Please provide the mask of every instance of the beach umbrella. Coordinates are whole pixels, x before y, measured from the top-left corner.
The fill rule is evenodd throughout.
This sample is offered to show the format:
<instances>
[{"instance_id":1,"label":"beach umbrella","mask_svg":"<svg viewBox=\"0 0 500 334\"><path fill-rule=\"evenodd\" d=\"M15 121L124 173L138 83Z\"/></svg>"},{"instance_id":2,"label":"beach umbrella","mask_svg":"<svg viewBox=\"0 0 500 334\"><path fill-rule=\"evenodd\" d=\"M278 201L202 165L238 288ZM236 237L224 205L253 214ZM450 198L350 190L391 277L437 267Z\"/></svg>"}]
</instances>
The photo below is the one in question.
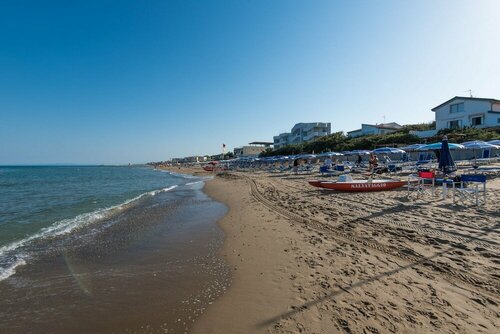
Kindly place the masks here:
<instances>
[{"instance_id":1,"label":"beach umbrella","mask_svg":"<svg viewBox=\"0 0 500 334\"><path fill-rule=\"evenodd\" d=\"M444 136L442 142L439 158L439 164L438 168L445 174L447 174L457 170L456 164L454 163L450 150L448 140L446 136Z\"/></svg>"},{"instance_id":2,"label":"beach umbrella","mask_svg":"<svg viewBox=\"0 0 500 334\"><path fill-rule=\"evenodd\" d=\"M493 145L497 145L500 146L500 140L492 140L490 141L486 142Z\"/></svg>"},{"instance_id":3,"label":"beach umbrella","mask_svg":"<svg viewBox=\"0 0 500 334\"><path fill-rule=\"evenodd\" d=\"M466 149L483 149L500 148L498 145L495 145L487 142L481 141L469 141L461 144L464 145Z\"/></svg>"},{"instance_id":4,"label":"beach umbrella","mask_svg":"<svg viewBox=\"0 0 500 334\"><path fill-rule=\"evenodd\" d=\"M326 152L316 155L319 157L329 157L336 156L340 156L344 155L342 153L334 152Z\"/></svg>"},{"instance_id":5,"label":"beach umbrella","mask_svg":"<svg viewBox=\"0 0 500 334\"><path fill-rule=\"evenodd\" d=\"M426 146L426 144L414 144L407 146L399 148L405 151L415 151L424 146Z\"/></svg>"},{"instance_id":6,"label":"beach umbrella","mask_svg":"<svg viewBox=\"0 0 500 334\"><path fill-rule=\"evenodd\" d=\"M474 140L472 141L462 142L461 144L465 146L470 145L481 143L486 143L483 141L478 140Z\"/></svg>"},{"instance_id":7,"label":"beach umbrella","mask_svg":"<svg viewBox=\"0 0 500 334\"><path fill-rule=\"evenodd\" d=\"M372 152L375 154L402 154L407 153L403 150L398 148L385 147L381 147L383 148L378 148L373 150Z\"/></svg>"},{"instance_id":8,"label":"beach umbrella","mask_svg":"<svg viewBox=\"0 0 500 334\"><path fill-rule=\"evenodd\" d=\"M346 151L342 153L345 155L370 155L371 153L370 151L366 150L355 150L351 151Z\"/></svg>"},{"instance_id":9,"label":"beach umbrella","mask_svg":"<svg viewBox=\"0 0 500 334\"><path fill-rule=\"evenodd\" d=\"M316 155L312 154L301 154L299 155L295 158L304 159L311 159L316 158Z\"/></svg>"},{"instance_id":10,"label":"beach umbrella","mask_svg":"<svg viewBox=\"0 0 500 334\"><path fill-rule=\"evenodd\" d=\"M274 162L278 160L277 157L273 156L269 157L267 157L263 158L263 161L268 162Z\"/></svg>"},{"instance_id":11,"label":"beach umbrella","mask_svg":"<svg viewBox=\"0 0 500 334\"><path fill-rule=\"evenodd\" d=\"M444 142L436 142L438 143L434 143L423 146L420 148L416 150L418 151L424 151L437 150L441 150L442 148L442 143ZM448 141L446 141L449 149L463 149L466 147L462 145L454 143L448 143Z\"/></svg>"},{"instance_id":12,"label":"beach umbrella","mask_svg":"<svg viewBox=\"0 0 500 334\"><path fill-rule=\"evenodd\" d=\"M499 149L500 147L500 146L495 145L482 141L470 141L468 142L462 143L465 147L467 149L473 150L474 152L474 159L476 159L476 150L493 149Z\"/></svg>"}]
</instances>

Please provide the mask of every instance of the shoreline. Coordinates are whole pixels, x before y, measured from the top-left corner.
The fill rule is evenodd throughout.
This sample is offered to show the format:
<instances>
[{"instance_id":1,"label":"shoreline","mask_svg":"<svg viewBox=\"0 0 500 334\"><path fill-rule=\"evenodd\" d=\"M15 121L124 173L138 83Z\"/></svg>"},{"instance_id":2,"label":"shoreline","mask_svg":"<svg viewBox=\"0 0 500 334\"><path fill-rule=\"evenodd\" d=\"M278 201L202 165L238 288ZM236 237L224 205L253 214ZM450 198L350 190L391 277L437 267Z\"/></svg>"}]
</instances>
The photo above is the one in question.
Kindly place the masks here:
<instances>
[{"instance_id":1,"label":"shoreline","mask_svg":"<svg viewBox=\"0 0 500 334\"><path fill-rule=\"evenodd\" d=\"M231 172L219 174L202 188L210 197L225 204L230 211L218 222L226 237L219 253L232 270L233 279L230 288L194 322L192 333L329 333L356 332L373 333L396 332L473 332L492 333L500 328L498 312L498 278L493 274L499 270L497 248L498 238L493 232L499 212L493 205L500 197L499 178L491 183L489 204L483 208L455 208L447 202L432 205L433 198L408 202L405 191L352 194L324 192L303 185L309 176L254 172L248 173Z\"/></svg>"},{"instance_id":2,"label":"shoreline","mask_svg":"<svg viewBox=\"0 0 500 334\"><path fill-rule=\"evenodd\" d=\"M250 185L244 179L220 177L225 174L216 174L198 169L182 167L183 168L161 168L171 172L199 176L214 176L209 180L204 180L205 184L202 190L212 199L225 205L229 210L217 223L224 234L224 241L217 254L231 270L231 283L228 289L220 296L195 320L190 332L194 334L215 333L255 333L266 332L272 319L269 315L288 313L290 304L298 304L301 300L296 298L293 285L289 283L289 269L299 270L294 258L287 253L291 246L288 237L295 232L294 239L300 237L290 226L286 231L287 237L280 236L287 221L281 216L261 207L255 207L254 200L249 191ZM266 256L270 252L274 253L272 257ZM275 270L280 267L278 275Z\"/></svg>"},{"instance_id":3,"label":"shoreline","mask_svg":"<svg viewBox=\"0 0 500 334\"><path fill-rule=\"evenodd\" d=\"M228 211L224 205L214 201L202 191L202 184L192 185L186 183L172 192L158 192L153 196L146 196L132 205L96 223L83 226L72 233L38 241L34 246L40 251L29 264L19 267L16 274L0 282L0 310L0 332L68 333L98 332L102 333L123 332L166 332L183 333L190 328L195 318L204 311L211 302L227 288L230 276L227 267L217 255L224 236L216 221Z\"/></svg>"},{"instance_id":4,"label":"shoreline","mask_svg":"<svg viewBox=\"0 0 500 334\"><path fill-rule=\"evenodd\" d=\"M226 179L219 176L205 183L204 191L214 200L224 203L229 209L226 215L218 222L225 235L224 243L219 251L220 255L232 270L233 279L228 291L214 302L201 317L195 321L192 333L257 333L265 331L272 314L281 314L289 311L289 304L297 302L292 286L289 281L287 272L292 268L297 269L294 259L285 252L291 246L287 238L294 233L291 227L286 229L287 239L280 235L285 228L278 226L285 223L285 219L262 208L255 209L251 195L243 190L250 187L245 180ZM274 256L267 256L270 252Z\"/></svg>"}]
</instances>

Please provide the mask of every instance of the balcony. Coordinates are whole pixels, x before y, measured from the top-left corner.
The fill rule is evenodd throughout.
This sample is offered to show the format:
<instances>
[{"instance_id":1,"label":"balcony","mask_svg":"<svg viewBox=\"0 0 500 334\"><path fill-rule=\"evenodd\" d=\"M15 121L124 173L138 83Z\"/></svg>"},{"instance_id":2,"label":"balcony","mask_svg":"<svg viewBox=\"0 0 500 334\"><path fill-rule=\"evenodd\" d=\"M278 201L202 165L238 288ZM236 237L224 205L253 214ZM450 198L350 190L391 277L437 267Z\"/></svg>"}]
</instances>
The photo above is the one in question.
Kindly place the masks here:
<instances>
[{"instance_id":1,"label":"balcony","mask_svg":"<svg viewBox=\"0 0 500 334\"><path fill-rule=\"evenodd\" d=\"M307 133L309 134L303 136L303 141L309 141L319 137L326 136L328 133L325 131L313 131L315 132Z\"/></svg>"}]
</instances>

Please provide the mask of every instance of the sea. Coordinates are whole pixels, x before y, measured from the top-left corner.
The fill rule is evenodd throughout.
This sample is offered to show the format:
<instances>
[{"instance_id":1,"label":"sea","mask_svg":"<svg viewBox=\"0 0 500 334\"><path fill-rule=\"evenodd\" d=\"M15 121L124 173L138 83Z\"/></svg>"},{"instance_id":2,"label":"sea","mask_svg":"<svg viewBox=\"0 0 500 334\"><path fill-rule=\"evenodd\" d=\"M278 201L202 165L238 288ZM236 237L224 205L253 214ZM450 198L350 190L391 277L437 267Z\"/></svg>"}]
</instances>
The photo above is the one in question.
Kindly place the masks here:
<instances>
[{"instance_id":1,"label":"sea","mask_svg":"<svg viewBox=\"0 0 500 334\"><path fill-rule=\"evenodd\" d=\"M1 302L0 330L16 332L72 332L141 331L145 328L174 332L186 330L193 319L229 285L227 266L216 256L224 235L216 223L226 212L226 207L205 195L202 190L206 178L174 173L145 166L0 166L0 286ZM200 307L185 308L185 303L190 301ZM25 309L30 308L30 316L26 318ZM151 313L152 306L160 315Z\"/></svg>"}]
</instances>

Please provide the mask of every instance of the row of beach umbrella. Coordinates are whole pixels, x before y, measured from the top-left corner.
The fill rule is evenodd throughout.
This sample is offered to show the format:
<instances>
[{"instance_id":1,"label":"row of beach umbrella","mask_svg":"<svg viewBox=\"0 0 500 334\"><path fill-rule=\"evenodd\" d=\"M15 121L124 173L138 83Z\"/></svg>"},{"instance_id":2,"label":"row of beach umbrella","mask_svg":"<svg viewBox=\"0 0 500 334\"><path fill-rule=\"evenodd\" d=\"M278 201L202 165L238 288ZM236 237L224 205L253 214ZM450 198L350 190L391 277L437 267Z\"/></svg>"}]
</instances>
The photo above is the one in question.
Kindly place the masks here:
<instances>
[{"instance_id":1,"label":"row of beach umbrella","mask_svg":"<svg viewBox=\"0 0 500 334\"><path fill-rule=\"evenodd\" d=\"M326 152L318 154L303 154L284 156L278 156L259 158L239 158L234 160L243 161L250 161L273 162L300 159L313 159L323 157L350 156L377 154L403 154L409 151L429 151L442 150L445 140L430 144L414 144L399 148L385 147L377 148L371 151L369 150L357 150L340 152ZM447 138L446 140L447 150L468 149L476 150L481 149L500 149L500 140L494 140L487 142L478 140L465 142L461 144L453 143L448 143Z\"/></svg>"}]
</instances>

